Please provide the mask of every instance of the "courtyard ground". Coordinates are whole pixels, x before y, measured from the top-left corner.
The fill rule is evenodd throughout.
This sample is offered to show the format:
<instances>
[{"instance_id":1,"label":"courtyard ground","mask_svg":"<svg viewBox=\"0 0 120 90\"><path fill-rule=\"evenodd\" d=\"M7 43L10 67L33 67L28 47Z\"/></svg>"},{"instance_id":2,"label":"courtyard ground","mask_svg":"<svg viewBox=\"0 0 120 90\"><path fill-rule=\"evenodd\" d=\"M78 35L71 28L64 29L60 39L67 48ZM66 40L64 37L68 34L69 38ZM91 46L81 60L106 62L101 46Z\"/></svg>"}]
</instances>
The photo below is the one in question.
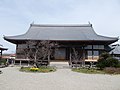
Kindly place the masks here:
<instances>
[{"instance_id":1,"label":"courtyard ground","mask_svg":"<svg viewBox=\"0 0 120 90\"><path fill-rule=\"evenodd\" d=\"M79 73L71 71L72 70L68 68L68 64L64 63L65 62L61 63L60 62L58 63L51 63L52 66L56 66L58 68L56 72L46 73L31 73L21 72L19 71L20 67L12 67L0 68L3 72L4 73L0 74L0 90L120 90L120 75L116 75L92 74L87 74Z\"/></svg>"}]
</instances>

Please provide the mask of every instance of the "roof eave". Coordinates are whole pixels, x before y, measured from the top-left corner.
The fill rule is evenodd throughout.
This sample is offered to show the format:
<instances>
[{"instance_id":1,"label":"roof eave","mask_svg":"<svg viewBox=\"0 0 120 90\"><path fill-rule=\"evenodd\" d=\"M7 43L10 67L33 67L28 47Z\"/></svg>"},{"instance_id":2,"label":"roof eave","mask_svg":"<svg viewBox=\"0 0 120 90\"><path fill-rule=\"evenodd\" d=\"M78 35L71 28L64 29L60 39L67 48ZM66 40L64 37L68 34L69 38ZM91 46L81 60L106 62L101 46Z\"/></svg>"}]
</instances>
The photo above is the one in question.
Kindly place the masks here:
<instances>
[{"instance_id":1,"label":"roof eave","mask_svg":"<svg viewBox=\"0 0 120 90\"><path fill-rule=\"evenodd\" d=\"M60 41L67 42L65 41L72 42L102 42L108 44L108 45L113 43L119 40L117 39L113 39L115 40L49 40L52 41ZM36 40L37 41L41 39L16 39L4 37L4 39L12 43L16 44L29 40Z\"/></svg>"}]
</instances>

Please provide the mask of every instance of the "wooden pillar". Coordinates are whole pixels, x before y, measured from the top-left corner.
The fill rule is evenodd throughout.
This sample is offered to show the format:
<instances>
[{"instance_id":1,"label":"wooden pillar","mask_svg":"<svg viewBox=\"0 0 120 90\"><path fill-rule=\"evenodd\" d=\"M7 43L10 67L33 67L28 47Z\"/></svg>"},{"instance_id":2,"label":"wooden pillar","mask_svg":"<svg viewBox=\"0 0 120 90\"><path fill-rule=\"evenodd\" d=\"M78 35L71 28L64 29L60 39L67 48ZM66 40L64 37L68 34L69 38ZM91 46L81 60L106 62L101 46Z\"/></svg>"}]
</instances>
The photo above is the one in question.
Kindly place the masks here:
<instances>
[{"instance_id":1,"label":"wooden pillar","mask_svg":"<svg viewBox=\"0 0 120 90\"><path fill-rule=\"evenodd\" d=\"M21 59L20 61L20 67L21 65Z\"/></svg>"},{"instance_id":2,"label":"wooden pillar","mask_svg":"<svg viewBox=\"0 0 120 90\"><path fill-rule=\"evenodd\" d=\"M15 65L15 59L13 64Z\"/></svg>"},{"instance_id":3,"label":"wooden pillar","mask_svg":"<svg viewBox=\"0 0 120 90\"><path fill-rule=\"evenodd\" d=\"M11 64L14 65L14 61L13 59Z\"/></svg>"},{"instance_id":4,"label":"wooden pillar","mask_svg":"<svg viewBox=\"0 0 120 90\"><path fill-rule=\"evenodd\" d=\"M93 44L92 47L92 61L94 59L93 48Z\"/></svg>"},{"instance_id":5,"label":"wooden pillar","mask_svg":"<svg viewBox=\"0 0 120 90\"><path fill-rule=\"evenodd\" d=\"M70 47L70 51L69 60L70 58L69 65L71 65L72 64L71 59L71 55L72 57L71 53L71 49Z\"/></svg>"},{"instance_id":6,"label":"wooden pillar","mask_svg":"<svg viewBox=\"0 0 120 90\"><path fill-rule=\"evenodd\" d=\"M16 57L17 59L18 48L18 44L16 44Z\"/></svg>"},{"instance_id":7,"label":"wooden pillar","mask_svg":"<svg viewBox=\"0 0 120 90\"><path fill-rule=\"evenodd\" d=\"M83 63L82 61L82 66L85 66L85 53L84 44L82 47L83 55L82 57L83 61L82 59Z\"/></svg>"},{"instance_id":8,"label":"wooden pillar","mask_svg":"<svg viewBox=\"0 0 120 90\"><path fill-rule=\"evenodd\" d=\"M29 62L30 62L28 59L28 65L29 67Z\"/></svg>"},{"instance_id":9,"label":"wooden pillar","mask_svg":"<svg viewBox=\"0 0 120 90\"><path fill-rule=\"evenodd\" d=\"M13 62L13 65L15 65L15 59Z\"/></svg>"},{"instance_id":10,"label":"wooden pillar","mask_svg":"<svg viewBox=\"0 0 120 90\"><path fill-rule=\"evenodd\" d=\"M48 54L48 66L50 63L50 53L49 55L50 51Z\"/></svg>"}]
</instances>

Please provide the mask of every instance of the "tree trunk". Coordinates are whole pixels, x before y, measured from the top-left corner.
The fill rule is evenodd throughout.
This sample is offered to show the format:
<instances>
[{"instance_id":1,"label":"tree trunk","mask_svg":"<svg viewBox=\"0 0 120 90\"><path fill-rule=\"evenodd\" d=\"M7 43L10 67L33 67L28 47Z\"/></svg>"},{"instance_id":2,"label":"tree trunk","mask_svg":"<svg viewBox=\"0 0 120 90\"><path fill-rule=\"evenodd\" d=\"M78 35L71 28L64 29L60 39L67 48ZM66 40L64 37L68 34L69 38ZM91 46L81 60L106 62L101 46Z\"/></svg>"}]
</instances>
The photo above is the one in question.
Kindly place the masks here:
<instances>
[{"instance_id":1,"label":"tree trunk","mask_svg":"<svg viewBox=\"0 0 120 90\"><path fill-rule=\"evenodd\" d=\"M50 63L50 51L48 51L48 66Z\"/></svg>"},{"instance_id":2,"label":"tree trunk","mask_svg":"<svg viewBox=\"0 0 120 90\"><path fill-rule=\"evenodd\" d=\"M35 67L36 65L37 55L36 54L38 53L35 53L34 64Z\"/></svg>"}]
</instances>

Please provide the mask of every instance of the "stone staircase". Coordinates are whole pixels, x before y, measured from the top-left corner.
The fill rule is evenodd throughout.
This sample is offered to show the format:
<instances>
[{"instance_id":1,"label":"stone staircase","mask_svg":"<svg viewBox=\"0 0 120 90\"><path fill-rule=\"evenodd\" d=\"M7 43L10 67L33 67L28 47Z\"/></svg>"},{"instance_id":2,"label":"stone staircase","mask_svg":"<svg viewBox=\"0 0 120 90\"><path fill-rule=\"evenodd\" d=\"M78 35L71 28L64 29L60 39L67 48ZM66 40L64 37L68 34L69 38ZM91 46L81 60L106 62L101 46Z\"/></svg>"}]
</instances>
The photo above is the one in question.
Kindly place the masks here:
<instances>
[{"instance_id":1,"label":"stone staircase","mask_svg":"<svg viewBox=\"0 0 120 90\"><path fill-rule=\"evenodd\" d=\"M68 62L50 62L50 66L56 67L58 69L69 69L70 67Z\"/></svg>"}]
</instances>

